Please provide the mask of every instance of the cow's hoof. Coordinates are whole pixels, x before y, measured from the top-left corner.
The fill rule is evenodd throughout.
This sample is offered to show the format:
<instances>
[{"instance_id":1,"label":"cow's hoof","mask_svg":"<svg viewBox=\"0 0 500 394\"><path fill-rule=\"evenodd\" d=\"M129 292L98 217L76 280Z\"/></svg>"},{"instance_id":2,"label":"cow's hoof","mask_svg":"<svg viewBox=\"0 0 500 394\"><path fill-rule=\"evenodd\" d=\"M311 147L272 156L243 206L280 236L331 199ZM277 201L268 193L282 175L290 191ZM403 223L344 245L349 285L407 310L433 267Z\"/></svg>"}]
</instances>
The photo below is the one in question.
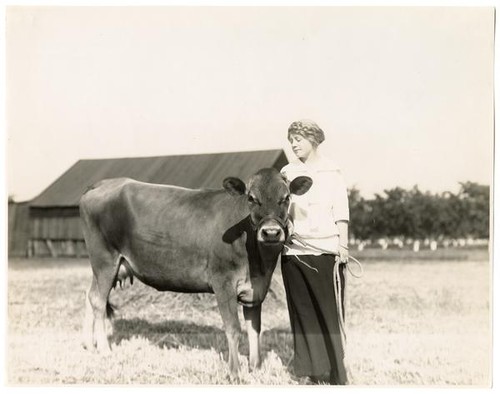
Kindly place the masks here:
<instances>
[{"instance_id":1,"label":"cow's hoof","mask_svg":"<svg viewBox=\"0 0 500 394\"><path fill-rule=\"evenodd\" d=\"M228 379L231 385L232 384L237 385L241 384L241 380L238 374L234 375L235 374L230 374L228 377Z\"/></svg>"},{"instance_id":2,"label":"cow's hoof","mask_svg":"<svg viewBox=\"0 0 500 394\"><path fill-rule=\"evenodd\" d=\"M262 365L260 361L252 363L249 364L249 371L252 372L260 369L261 365Z\"/></svg>"},{"instance_id":3,"label":"cow's hoof","mask_svg":"<svg viewBox=\"0 0 500 394\"><path fill-rule=\"evenodd\" d=\"M104 350L98 351L100 356L104 357L108 357L111 356L112 353L110 349L106 349L108 350Z\"/></svg>"},{"instance_id":4,"label":"cow's hoof","mask_svg":"<svg viewBox=\"0 0 500 394\"><path fill-rule=\"evenodd\" d=\"M111 354L111 349L109 345L110 344L106 344L106 345L99 346L98 345L97 350L100 355L106 356Z\"/></svg>"},{"instance_id":5,"label":"cow's hoof","mask_svg":"<svg viewBox=\"0 0 500 394\"><path fill-rule=\"evenodd\" d=\"M88 340L84 339L81 341L81 345L84 350L86 350L90 351L94 349L95 349L95 342L94 344L92 340Z\"/></svg>"},{"instance_id":6,"label":"cow's hoof","mask_svg":"<svg viewBox=\"0 0 500 394\"><path fill-rule=\"evenodd\" d=\"M315 385L319 384L318 379L308 376L301 376L303 377L298 377L294 378L294 379L298 385Z\"/></svg>"}]
</instances>

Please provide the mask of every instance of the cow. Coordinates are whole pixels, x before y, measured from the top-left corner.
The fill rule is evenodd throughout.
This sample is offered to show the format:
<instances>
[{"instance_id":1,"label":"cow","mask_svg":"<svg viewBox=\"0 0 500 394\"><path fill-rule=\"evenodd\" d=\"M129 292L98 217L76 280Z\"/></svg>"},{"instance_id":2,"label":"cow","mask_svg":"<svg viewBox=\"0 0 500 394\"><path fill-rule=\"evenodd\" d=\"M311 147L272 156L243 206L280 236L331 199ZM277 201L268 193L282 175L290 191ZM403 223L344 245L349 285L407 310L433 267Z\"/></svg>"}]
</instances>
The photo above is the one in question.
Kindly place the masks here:
<instances>
[{"instance_id":1,"label":"cow","mask_svg":"<svg viewBox=\"0 0 500 394\"><path fill-rule=\"evenodd\" d=\"M242 305L249 343L249 365L251 369L259 368L261 362L259 344L261 324L261 305L269 289L271 278L284 244L290 232L291 222L288 215L291 194L301 195L307 192L312 184L311 178L304 176L295 178L290 184L275 168L263 168L251 177L246 185L240 178L230 177L224 179L222 189L191 189L174 186L146 183L126 178L116 178L100 181L82 195L79 206L85 240L93 273L92 283L86 294L86 316L83 329L84 337L83 346L88 349L96 346L99 352L111 351L106 329L111 310L108 299L111 289L119 282L134 277L157 290L192 293L203 292L214 293L224 325L229 351L229 369L232 377L238 377L238 344L241 331L238 316L238 303Z\"/></svg>"}]
</instances>

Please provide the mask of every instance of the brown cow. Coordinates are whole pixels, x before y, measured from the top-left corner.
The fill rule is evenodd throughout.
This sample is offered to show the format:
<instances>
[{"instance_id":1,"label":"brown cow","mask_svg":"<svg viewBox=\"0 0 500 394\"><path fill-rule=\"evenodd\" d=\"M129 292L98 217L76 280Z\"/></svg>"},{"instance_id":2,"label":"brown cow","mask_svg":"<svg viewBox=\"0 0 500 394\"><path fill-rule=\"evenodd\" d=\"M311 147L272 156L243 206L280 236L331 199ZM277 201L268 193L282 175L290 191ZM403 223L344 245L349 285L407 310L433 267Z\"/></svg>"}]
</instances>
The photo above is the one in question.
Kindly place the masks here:
<instances>
[{"instance_id":1,"label":"brown cow","mask_svg":"<svg viewBox=\"0 0 500 394\"><path fill-rule=\"evenodd\" d=\"M83 195L80 202L80 213L83 220L83 230L93 272L93 279L87 294L87 312L84 327L84 347L89 348L95 344L100 351L109 351L110 347L105 328L109 310L108 298L111 288L126 276L134 276L146 284L160 291L193 292L209 292L215 294L224 325L229 347L229 365L232 376L238 374L238 343L241 330L237 312L237 304L242 304L250 345L249 365L253 369L260 365L259 345L261 305L269 289L271 278L288 233L288 212L290 193L301 195L308 191L313 181L307 177L298 177L289 184L275 168L261 170L251 177L247 186L239 178L226 178L223 183L224 189L214 190L195 190L171 186L144 183L125 178L110 179L99 182Z\"/></svg>"}]
</instances>

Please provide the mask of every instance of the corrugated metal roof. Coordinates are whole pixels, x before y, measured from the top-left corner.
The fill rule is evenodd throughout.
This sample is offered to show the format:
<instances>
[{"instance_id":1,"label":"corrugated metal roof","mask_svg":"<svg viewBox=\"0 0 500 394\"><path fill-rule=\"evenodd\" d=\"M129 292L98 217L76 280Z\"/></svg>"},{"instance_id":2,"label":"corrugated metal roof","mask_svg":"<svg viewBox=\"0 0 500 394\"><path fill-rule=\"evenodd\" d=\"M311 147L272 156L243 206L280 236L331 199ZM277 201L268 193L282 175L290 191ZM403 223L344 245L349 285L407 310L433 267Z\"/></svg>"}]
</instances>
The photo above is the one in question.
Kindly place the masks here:
<instances>
[{"instance_id":1,"label":"corrugated metal roof","mask_svg":"<svg viewBox=\"0 0 500 394\"><path fill-rule=\"evenodd\" d=\"M245 180L260 169L266 167L274 167L278 169L288 163L283 150L265 150L260 151L170 156L81 160L76 163L39 195L30 202L31 207L64 207L77 206L81 196L86 189L97 181L108 178L121 177L129 177L140 181L181 186L191 188L221 188L223 179L229 176L236 176Z\"/></svg>"}]
</instances>

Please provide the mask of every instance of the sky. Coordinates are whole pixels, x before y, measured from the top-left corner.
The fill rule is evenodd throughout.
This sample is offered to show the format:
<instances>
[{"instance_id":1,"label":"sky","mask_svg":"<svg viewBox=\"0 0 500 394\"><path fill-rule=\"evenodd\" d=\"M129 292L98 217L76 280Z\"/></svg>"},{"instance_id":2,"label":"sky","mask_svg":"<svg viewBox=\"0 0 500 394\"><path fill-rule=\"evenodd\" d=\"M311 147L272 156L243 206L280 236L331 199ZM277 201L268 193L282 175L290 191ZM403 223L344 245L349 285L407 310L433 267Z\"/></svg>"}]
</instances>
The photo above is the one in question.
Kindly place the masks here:
<instances>
[{"instance_id":1,"label":"sky","mask_svg":"<svg viewBox=\"0 0 500 394\"><path fill-rule=\"evenodd\" d=\"M494 13L492 7L194 7L10 7L6 8L6 169L8 194L20 202L37 196L79 159L169 155L282 148L293 159L286 137L289 123L302 118L314 119L326 133L326 140L321 146L322 154L335 160L342 170L348 186L358 188L366 197L397 186L438 192L458 190L459 182L470 181L491 185L493 173L493 97Z\"/></svg>"}]
</instances>

